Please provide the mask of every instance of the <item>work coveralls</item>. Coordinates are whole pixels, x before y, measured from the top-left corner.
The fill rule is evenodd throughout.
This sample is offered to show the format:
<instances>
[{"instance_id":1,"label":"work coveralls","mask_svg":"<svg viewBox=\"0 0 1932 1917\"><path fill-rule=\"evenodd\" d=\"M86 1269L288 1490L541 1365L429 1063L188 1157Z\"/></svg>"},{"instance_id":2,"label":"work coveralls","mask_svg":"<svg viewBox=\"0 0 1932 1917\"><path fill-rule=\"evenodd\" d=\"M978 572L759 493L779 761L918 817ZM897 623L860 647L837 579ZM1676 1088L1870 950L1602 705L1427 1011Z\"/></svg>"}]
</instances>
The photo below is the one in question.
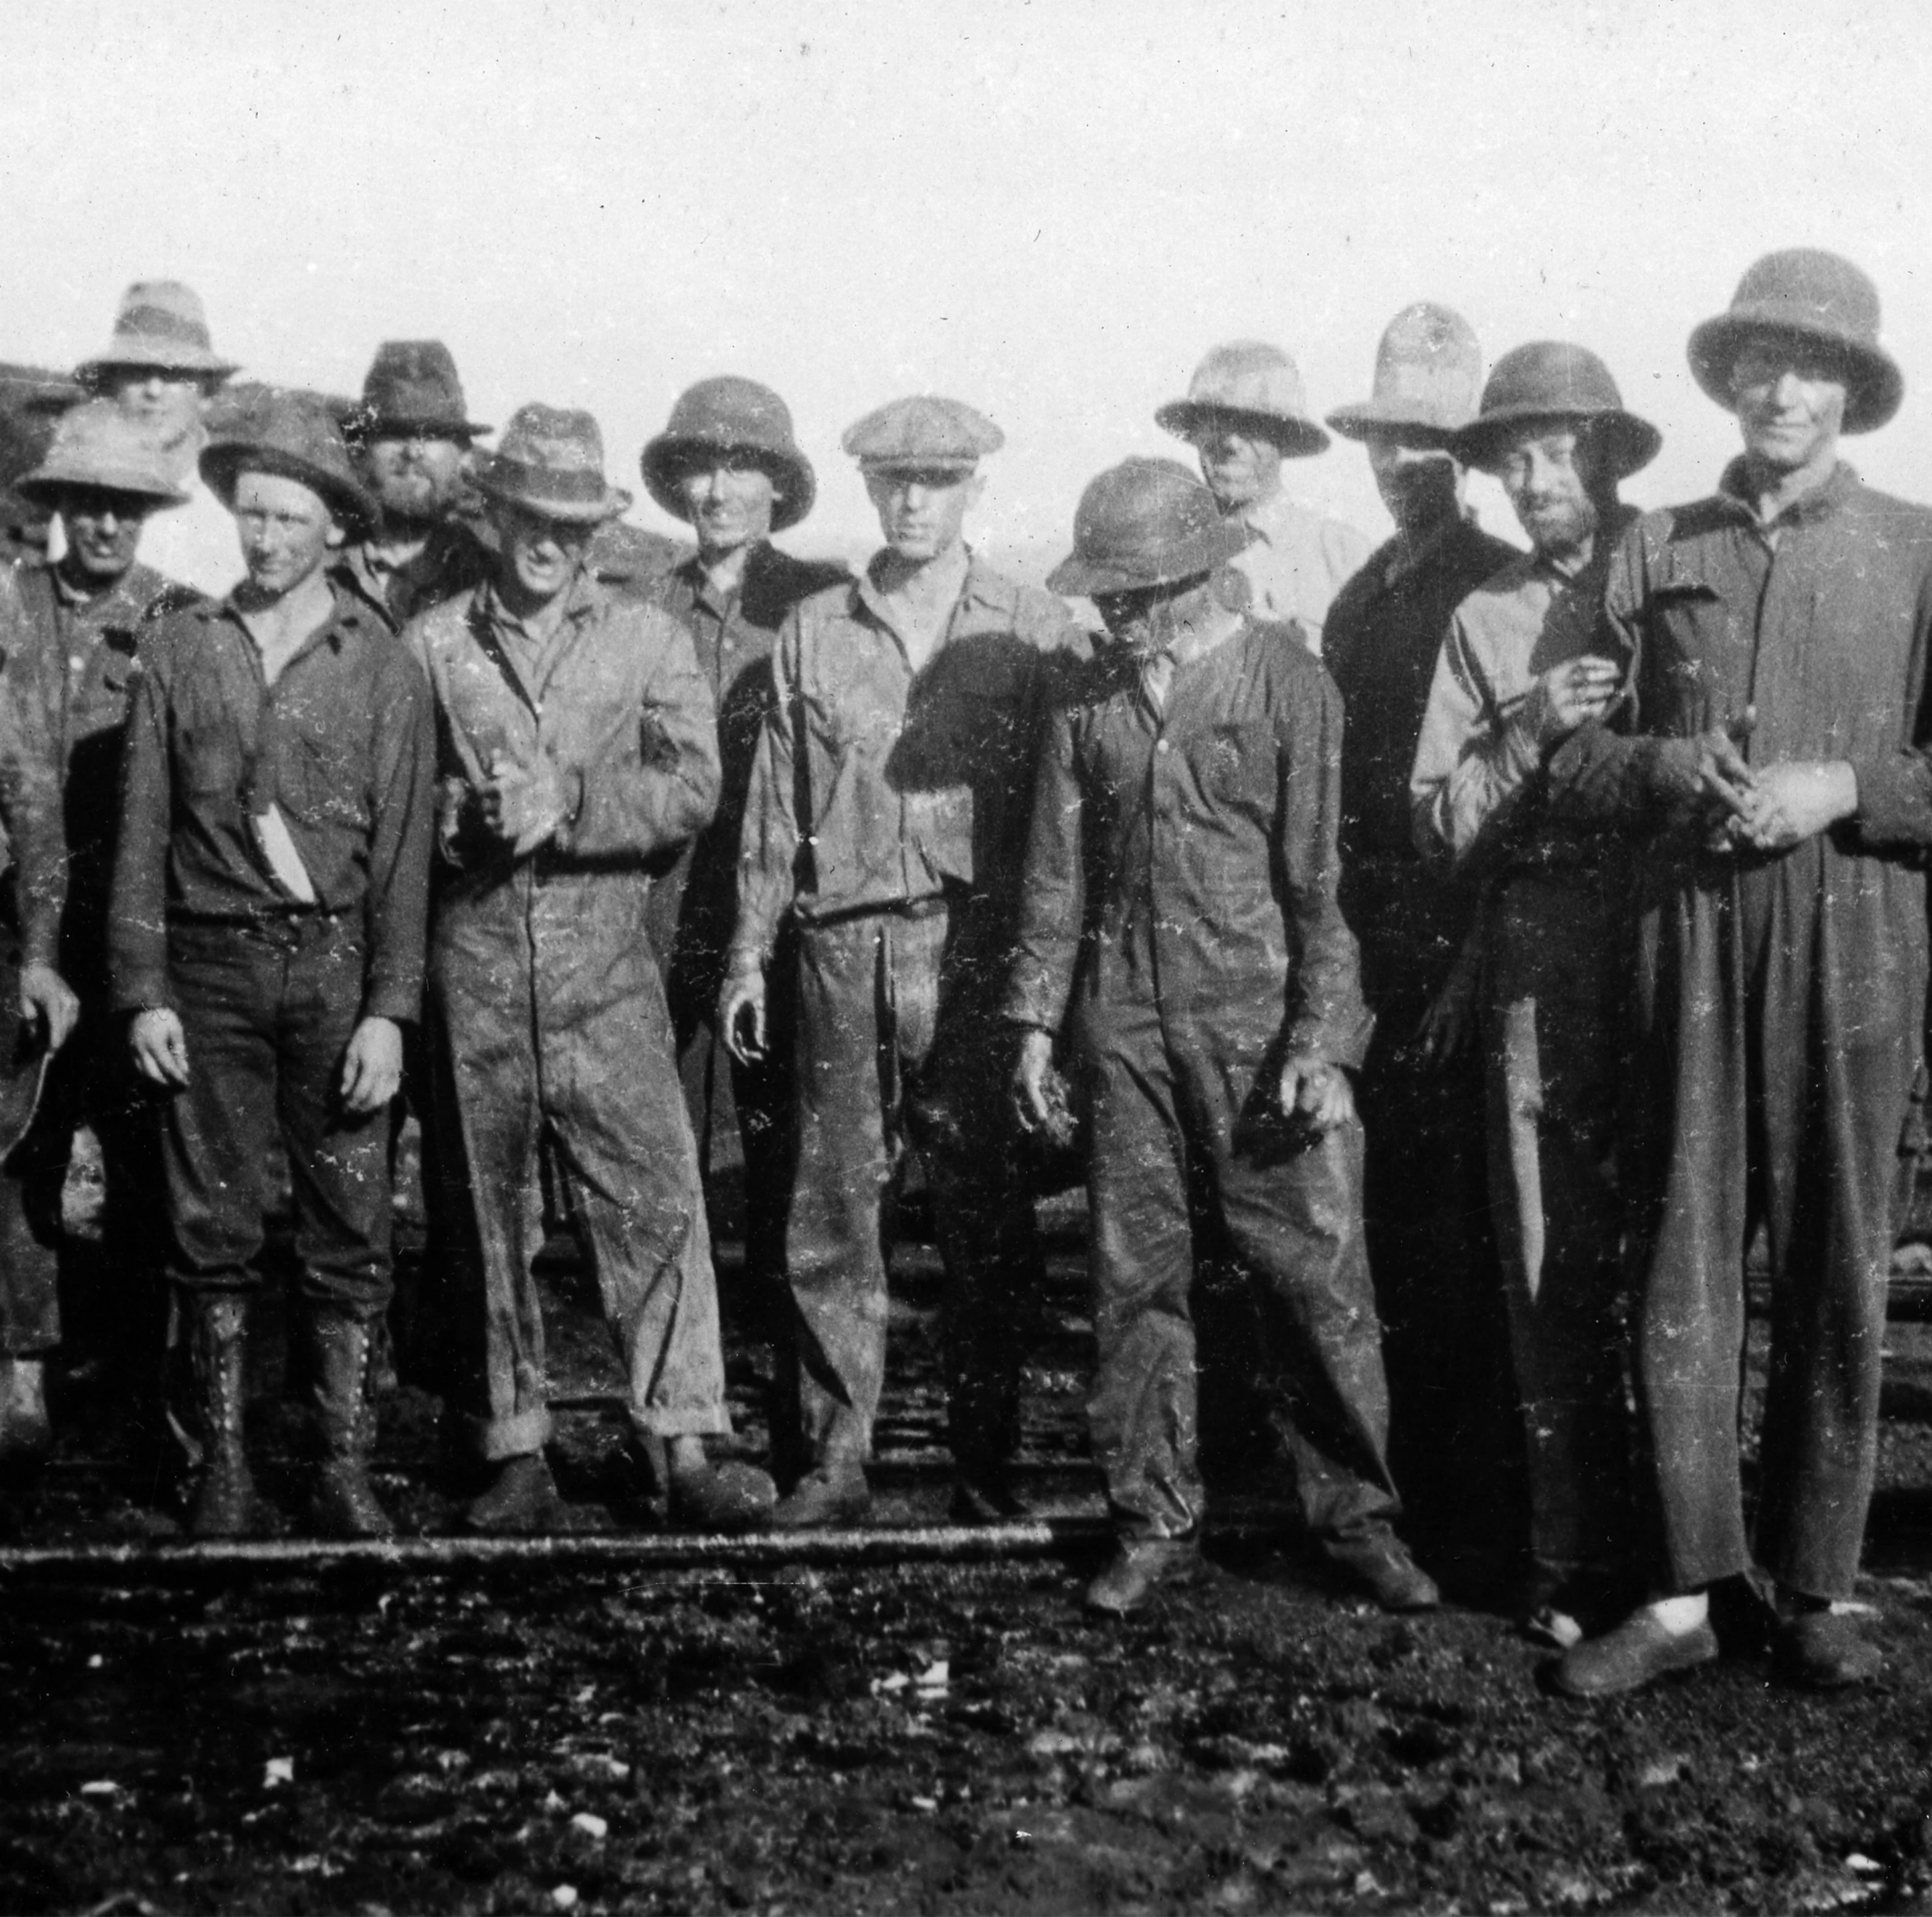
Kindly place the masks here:
<instances>
[{"instance_id":1,"label":"work coveralls","mask_svg":"<svg viewBox=\"0 0 1932 1917\"><path fill-rule=\"evenodd\" d=\"M1932 637L1932 513L1865 488L1846 466L1763 529L1744 500L1742 465L1704 502L1645 516L1615 554L1606 595L1611 632L1630 654L1636 702L1631 731L1584 728L1552 759L1552 796L1585 817L1620 820L1639 834L1635 1106L1628 1131L1640 1286L1635 1325L1637 1383L1658 1500L1659 1588L1688 1592L1748 1568L1737 1436L1744 1319L1743 1258L1755 1224L1766 1225L1772 1268L1771 1346L1754 1538L1757 1562L1792 1593L1834 1600L1851 1592L1873 1480L1891 1236L1892 1166L1919 1048L1927 980L1924 850L1932 842L1927 644ZM1714 850L1670 742L1730 726L1753 765L1811 758L1851 762L1858 805L1853 817L1778 855Z\"/></svg>"},{"instance_id":2,"label":"work coveralls","mask_svg":"<svg viewBox=\"0 0 1932 1917\"><path fill-rule=\"evenodd\" d=\"M1309 1528L1338 1540L1388 1522L1397 1504L1384 1456L1388 1406L1361 1220L1362 1132L1355 1121L1314 1135L1279 1113L1280 1071L1289 1054L1354 1067L1369 1038L1353 940L1336 902L1341 709L1332 683L1292 628L1246 621L1205 656L1175 667L1162 704L1119 656L1103 657L1049 728L1034 804L1018 949L1004 1007L1010 1022L1052 1032L1071 1000L1071 1036L1092 1103L1089 1181L1098 1366L1090 1405L1094 1444L1122 1534L1181 1537L1198 1528L1204 1502L1197 1462L1196 1349L1189 1304L1198 1238L1225 1243L1255 1277L1271 1387Z\"/></svg>"},{"instance_id":3,"label":"work coveralls","mask_svg":"<svg viewBox=\"0 0 1932 1917\"><path fill-rule=\"evenodd\" d=\"M429 1000L444 1220L460 1242L464 1366L457 1396L471 1412L480 1454L491 1462L538 1450L550 1436L541 1303L530 1268L544 1241L538 1152L548 1137L566 1171L586 1253L626 1370L633 1426L653 1436L728 1432L715 1282L692 1136L680 1091L662 986L645 928L651 863L672 853L710 817L718 790L716 730L710 699L682 628L640 601L621 599L580 570L549 637L526 632L487 584L431 610L405 637L428 673L436 710L440 868L431 941ZM550 839L518 860L482 824L478 794L492 767L535 766L542 756L556 765L565 788L566 818Z\"/></svg>"},{"instance_id":4,"label":"work coveralls","mask_svg":"<svg viewBox=\"0 0 1932 1917\"><path fill-rule=\"evenodd\" d=\"M806 600L785 623L774 658L778 699L759 741L746 816L734 973L754 971L771 952L789 912L799 942L796 1052L798 1150L784 1246L793 1311L791 1364L800 1439L810 1462L868 1456L884 1367L887 1290L880 1229L882 1199L904 1136L919 1148L930 1180L948 1288L944 1339L951 1446L964 1470L1002 1462L1017 1448L1022 1318L1040 1283L1040 1248L1004 1086L1010 1061L996 1012L1013 938L1029 796L1041 726L1076 633L1058 600L1005 580L973 557L940 645L916 676L870 576Z\"/></svg>"},{"instance_id":5,"label":"work coveralls","mask_svg":"<svg viewBox=\"0 0 1932 1917\"><path fill-rule=\"evenodd\" d=\"M1390 1391L1390 1462L1415 1532L1426 1526L1434 1549L1494 1556L1517 1548L1520 1528L1521 1433L1514 1396L1486 1184L1485 1093L1480 1046L1472 1031L1456 1056L1431 1060L1418 1041L1425 1016L1444 990L1474 923L1477 885L1434 870L1420 855L1410 823L1409 778L1438 656L1456 604L1518 554L1459 513L1414 545L1399 538L1384 544L1340 592L1328 611L1322 658L1342 698L1340 904L1359 946L1363 992L1376 1026L1356 1085L1364 1134L1364 1217Z\"/></svg>"},{"instance_id":6,"label":"work coveralls","mask_svg":"<svg viewBox=\"0 0 1932 1917\"><path fill-rule=\"evenodd\" d=\"M1486 1084L1489 1179L1528 1471L1531 1576L1552 1591L1581 1576L1622 1576L1629 1551L1629 1439L1624 1379L1617 1168L1630 918L1627 860L1613 834L1547 815L1541 785L1546 751L1534 690L1544 673L1598 650L1603 587L1611 544L1634 514L1605 524L1592 562L1567 569L1538 553L1520 556L1460 604L1442 651L1418 746L1412 784L1416 841L1438 867L1480 878L1485 885L1480 1012Z\"/></svg>"}]
</instances>

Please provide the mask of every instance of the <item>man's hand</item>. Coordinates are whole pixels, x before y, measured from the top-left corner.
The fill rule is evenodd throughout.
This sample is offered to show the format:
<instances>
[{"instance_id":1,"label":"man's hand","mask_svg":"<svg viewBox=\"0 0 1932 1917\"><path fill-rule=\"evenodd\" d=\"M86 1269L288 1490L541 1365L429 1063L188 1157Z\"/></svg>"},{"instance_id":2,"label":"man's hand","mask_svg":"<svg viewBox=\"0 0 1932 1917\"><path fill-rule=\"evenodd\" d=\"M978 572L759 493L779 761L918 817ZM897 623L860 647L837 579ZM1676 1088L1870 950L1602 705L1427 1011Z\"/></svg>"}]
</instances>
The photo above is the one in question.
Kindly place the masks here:
<instances>
[{"instance_id":1,"label":"man's hand","mask_svg":"<svg viewBox=\"0 0 1932 1917\"><path fill-rule=\"evenodd\" d=\"M33 1025L44 1035L49 1052L58 1051L71 1034L79 1016L79 999L59 974L50 965L38 962L23 967L19 981L19 1010L22 1023Z\"/></svg>"},{"instance_id":2,"label":"man's hand","mask_svg":"<svg viewBox=\"0 0 1932 1917\"><path fill-rule=\"evenodd\" d=\"M500 840L510 845L515 856L524 857L552 836L564 820L567 808L562 779L554 762L542 754L533 767L513 762L497 762L478 790L478 808L485 826Z\"/></svg>"},{"instance_id":3,"label":"man's hand","mask_svg":"<svg viewBox=\"0 0 1932 1917\"><path fill-rule=\"evenodd\" d=\"M150 1008L137 1013L130 1026L129 1042L133 1062L139 1074L153 1084L176 1089L185 1088L189 1082L189 1063L183 1028L177 1013L166 1008Z\"/></svg>"},{"instance_id":4,"label":"man's hand","mask_svg":"<svg viewBox=\"0 0 1932 1917\"><path fill-rule=\"evenodd\" d=\"M749 1064L764 1057L766 1033L765 981L762 969L733 973L721 989L717 1012L717 1028L730 1055L741 1064Z\"/></svg>"},{"instance_id":5,"label":"man's hand","mask_svg":"<svg viewBox=\"0 0 1932 1917\"><path fill-rule=\"evenodd\" d=\"M1009 1082L1009 1090L1017 1121L1023 1131L1030 1133L1053 1130L1057 1122L1048 1089L1052 1066L1052 1035L1037 1028L1028 1028L1022 1036L1018 1058Z\"/></svg>"},{"instance_id":6,"label":"man's hand","mask_svg":"<svg viewBox=\"0 0 1932 1917\"><path fill-rule=\"evenodd\" d=\"M1476 1024L1477 975L1473 968L1467 974L1458 966L1430 1001L1417 1028L1414 1043L1425 1063L1443 1066L1461 1055L1472 1042Z\"/></svg>"},{"instance_id":7,"label":"man's hand","mask_svg":"<svg viewBox=\"0 0 1932 1917\"><path fill-rule=\"evenodd\" d=\"M1730 820L1749 815L1757 776L1743 758L1732 731L1714 727L1690 738L1656 740L1651 743L1655 796L1667 803L1703 808L1720 830L1727 829ZM1740 735L1748 732L1755 715L1748 712L1738 726Z\"/></svg>"},{"instance_id":8,"label":"man's hand","mask_svg":"<svg viewBox=\"0 0 1932 1917\"><path fill-rule=\"evenodd\" d=\"M1846 761L1785 761L1758 768L1742 810L1727 823L1727 833L1732 840L1763 851L1781 851L1814 836L1856 813L1858 802L1855 768Z\"/></svg>"},{"instance_id":9,"label":"man's hand","mask_svg":"<svg viewBox=\"0 0 1932 1917\"><path fill-rule=\"evenodd\" d=\"M1282 1067L1279 1096L1282 1114L1292 1118L1298 1114L1312 1131L1322 1134L1348 1123L1356 1116L1352 1091L1344 1072L1330 1063L1308 1054L1291 1056Z\"/></svg>"},{"instance_id":10,"label":"man's hand","mask_svg":"<svg viewBox=\"0 0 1932 1917\"><path fill-rule=\"evenodd\" d=\"M1618 695L1623 669L1616 660L1592 654L1563 662L1548 669L1537 680L1531 695L1531 710L1539 740L1548 746L1564 737L1587 722L1605 718L1613 706Z\"/></svg>"},{"instance_id":11,"label":"man's hand","mask_svg":"<svg viewBox=\"0 0 1932 1917\"><path fill-rule=\"evenodd\" d=\"M358 1024L346 1048L339 1090L346 1111L359 1117L386 1108L395 1097L400 1087L403 1061L403 1040L399 1025L386 1017L368 1016Z\"/></svg>"}]
</instances>

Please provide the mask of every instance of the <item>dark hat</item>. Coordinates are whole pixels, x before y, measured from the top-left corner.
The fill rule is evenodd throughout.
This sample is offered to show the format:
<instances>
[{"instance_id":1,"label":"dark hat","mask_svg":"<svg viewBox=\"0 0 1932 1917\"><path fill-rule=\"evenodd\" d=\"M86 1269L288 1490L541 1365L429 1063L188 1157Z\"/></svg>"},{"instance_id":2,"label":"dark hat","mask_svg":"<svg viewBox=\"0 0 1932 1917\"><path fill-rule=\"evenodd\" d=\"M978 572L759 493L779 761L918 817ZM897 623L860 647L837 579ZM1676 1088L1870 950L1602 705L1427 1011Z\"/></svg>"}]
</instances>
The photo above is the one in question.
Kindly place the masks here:
<instances>
[{"instance_id":1,"label":"dark hat","mask_svg":"<svg viewBox=\"0 0 1932 1917\"><path fill-rule=\"evenodd\" d=\"M587 410L555 408L537 401L520 406L505 429L497 450L478 460L474 483L484 495L554 521L591 524L620 514L630 506L632 496L627 490L608 485L604 477L604 446L598 422Z\"/></svg>"},{"instance_id":2,"label":"dark hat","mask_svg":"<svg viewBox=\"0 0 1932 1917\"><path fill-rule=\"evenodd\" d=\"M74 408L60 418L50 446L34 469L16 482L16 490L37 503L53 508L68 488L87 488L143 497L162 507L184 505L188 496L178 484L179 467L152 429L111 400L94 399Z\"/></svg>"},{"instance_id":3,"label":"dark hat","mask_svg":"<svg viewBox=\"0 0 1932 1917\"><path fill-rule=\"evenodd\" d=\"M99 385L101 374L114 367L152 367L219 382L237 370L236 364L219 358L214 352L202 302L190 288L176 280L159 280L133 284L122 296L109 346L76 368L75 378L91 386Z\"/></svg>"},{"instance_id":4,"label":"dark hat","mask_svg":"<svg viewBox=\"0 0 1932 1917\"><path fill-rule=\"evenodd\" d=\"M1211 572L1232 560L1246 544L1246 532L1238 522L1224 518L1212 492L1184 466L1172 459L1130 458L1098 476L1084 489L1076 513L1072 553L1050 574L1047 584L1055 593L1087 596L1159 586Z\"/></svg>"},{"instance_id":5,"label":"dark hat","mask_svg":"<svg viewBox=\"0 0 1932 1917\"><path fill-rule=\"evenodd\" d=\"M363 384L362 401L344 418L344 428L352 440L417 436L467 441L492 429L469 420L461 384L450 350L440 340L386 341L380 345Z\"/></svg>"},{"instance_id":6,"label":"dark hat","mask_svg":"<svg viewBox=\"0 0 1932 1917\"><path fill-rule=\"evenodd\" d=\"M1739 350L1754 339L1768 336L1828 349L1843 366L1847 391L1842 430L1849 434L1874 430L1890 421L1903 401L1904 382L1901 369L1879 344L1880 302L1875 284L1861 269L1838 255L1802 248L1772 253L1755 262L1740 280L1727 313L1699 325L1690 336L1688 354L1694 374L1706 393L1726 410L1733 410L1730 382Z\"/></svg>"},{"instance_id":7,"label":"dark hat","mask_svg":"<svg viewBox=\"0 0 1932 1917\"><path fill-rule=\"evenodd\" d=\"M1330 443L1328 435L1311 416L1299 370L1291 357L1276 346L1258 341L1236 341L1213 348L1196 370L1185 398L1163 405L1155 412L1156 424L1178 436L1191 440L1204 426L1222 420L1272 440L1287 457L1309 457L1324 452Z\"/></svg>"},{"instance_id":8,"label":"dark hat","mask_svg":"<svg viewBox=\"0 0 1932 1917\"><path fill-rule=\"evenodd\" d=\"M1484 386L1478 417L1447 439L1448 448L1463 464L1488 470L1506 436L1526 423L1541 420L1591 422L1611 455L1618 478L1626 477L1648 464L1661 447L1661 436L1654 427L1623 409L1618 388L1600 358L1580 345L1541 340L1518 346L1498 360Z\"/></svg>"},{"instance_id":9,"label":"dark hat","mask_svg":"<svg viewBox=\"0 0 1932 1917\"><path fill-rule=\"evenodd\" d=\"M937 396L917 395L892 401L870 412L847 429L841 440L842 449L868 470L932 469L966 472L1004 444L1004 433L992 420L962 402Z\"/></svg>"},{"instance_id":10,"label":"dark hat","mask_svg":"<svg viewBox=\"0 0 1932 1917\"><path fill-rule=\"evenodd\" d=\"M750 456L771 476L777 492L771 524L773 532L784 530L806 518L815 499L815 477L812 466L796 443L790 413L778 393L758 382L736 376L719 376L697 382L679 397L664 431L646 444L640 458L643 478L653 501L674 518L688 519L688 509L679 490L679 478L693 461L728 452Z\"/></svg>"},{"instance_id":11,"label":"dark hat","mask_svg":"<svg viewBox=\"0 0 1932 1917\"><path fill-rule=\"evenodd\" d=\"M309 488L326 502L339 524L352 538L364 536L377 524L378 508L356 475L337 421L317 395L296 392L269 392L257 404L224 424L200 455L200 470L208 487L232 509L236 482L245 472L259 472L291 478Z\"/></svg>"},{"instance_id":12,"label":"dark hat","mask_svg":"<svg viewBox=\"0 0 1932 1917\"><path fill-rule=\"evenodd\" d=\"M1464 317L1445 306L1421 302L1405 308L1389 325L1380 340L1370 400L1338 409L1328 416L1327 424L1336 432L1358 441L1380 433L1421 446L1438 446L1475 416L1483 382L1483 358L1475 334Z\"/></svg>"}]
</instances>

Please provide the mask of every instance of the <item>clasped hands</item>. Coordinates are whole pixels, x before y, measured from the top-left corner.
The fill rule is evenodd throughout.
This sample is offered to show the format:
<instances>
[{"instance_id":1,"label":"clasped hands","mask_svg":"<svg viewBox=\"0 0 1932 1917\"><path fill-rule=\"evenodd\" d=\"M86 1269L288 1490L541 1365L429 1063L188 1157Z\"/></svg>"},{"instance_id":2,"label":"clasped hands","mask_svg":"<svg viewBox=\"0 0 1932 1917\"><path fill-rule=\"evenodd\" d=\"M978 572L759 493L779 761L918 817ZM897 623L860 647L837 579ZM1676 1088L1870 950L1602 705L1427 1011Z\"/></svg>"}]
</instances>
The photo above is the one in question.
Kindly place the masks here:
<instances>
[{"instance_id":1,"label":"clasped hands","mask_svg":"<svg viewBox=\"0 0 1932 1917\"><path fill-rule=\"evenodd\" d=\"M484 779L476 788L477 811L487 831L510 847L514 856L521 858L554 836L566 818L568 807L562 779L554 762L541 754L532 766L500 758L486 764Z\"/></svg>"},{"instance_id":2,"label":"clasped hands","mask_svg":"<svg viewBox=\"0 0 1932 1917\"><path fill-rule=\"evenodd\" d=\"M1744 760L1731 734L1714 728L1693 738L1662 742L1675 783L1687 796L1702 803L1710 820L1712 848L1778 853L1801 843L1856 813L1859 800L1853 766L1844 760L1785 760L1754 768Z\"/></svg>"}]
</instances>

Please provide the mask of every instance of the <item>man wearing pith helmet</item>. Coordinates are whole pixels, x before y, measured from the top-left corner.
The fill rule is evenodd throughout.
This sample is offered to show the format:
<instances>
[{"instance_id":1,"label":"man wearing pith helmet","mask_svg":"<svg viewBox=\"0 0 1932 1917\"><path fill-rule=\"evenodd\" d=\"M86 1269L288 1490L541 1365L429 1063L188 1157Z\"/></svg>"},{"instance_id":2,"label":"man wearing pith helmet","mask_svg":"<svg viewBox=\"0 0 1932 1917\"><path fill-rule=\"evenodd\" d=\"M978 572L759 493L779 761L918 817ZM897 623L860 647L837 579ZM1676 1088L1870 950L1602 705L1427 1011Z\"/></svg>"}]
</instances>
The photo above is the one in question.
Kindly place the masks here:
<instances>
[{"instance_id":1,"label":"man wearing pith helmet","mask_svg":"<svg viewBox=\"0 0 1932 1917\"><path fill-rule=\"evenodd\" d=\"M1243 529L1247 543L1235 564L1250 584L1252 608L1258 619L1296 624L1310 650L1321 655L1324 621L1334 597L1369 556L1369 543L1352 528L1294 502L1283 485L1282 462L1319 454L1330 444L1328 434L1310 413L1299 370L1287 353L1264 342L1238 341L1213 348L1196 368L1185 398L1156 411L1156 423L1196 448L1203 478L1225 516Z\"/></svg>"},{"instance_id":2,"label":"man wearing pith helmet","mask_svg":"<svg viewBox=\"0 0 1932 1917\"><path fill-rule=\"evenodd\" d=\"M650 920L665 980L686 1098L706 1180L711 1178L718 1127L736 1122L744 1170L746 1274L760 1304L776 1306L783 1278L784 1220L793 1158L790 1012L795 988L795 942L789 925L781 928L767 981L769 1028L764 1055L740 1063L716 1042L714 1021L736 914L740 840L758 737L773 704L772 650L783 622L797 604L844 576L843 566L796 559L772 542L808 517L815 496L815 474L795 439L790 412L777 392L747 378L724 375L700 381L678 398L664 430L644 447L640 463L646 488L664 511L692 524L699 549L653 582L655 602L686 627L716 708L722 784L718 811L673 866L654 879Z\"/></svg>"},{"instance_id":3,"label":"man wearing pith helmet","mask_svg":"<svg viewBox=\"0 0 1932 1917\"><path fill-rule=\"evenodd\" d=\"M1483 1072L1473 1033L1456 1016L1457 959L1474 926L1476 886L1426 865L1410 830L1408 780L1437 656L1456 604L1517 554L1480 528L1465 503L1465 472L1444 441L1474 415L1483 385L1483 354L1468 321L1445 305L1418 302L1397 314L1382 336L1370 397L1328 415L1331 430L1361 443L1395 530L1330 605L1322 652L1346 716L1341 767L1341 904L1359 944L1364 993L1376 1025L1356 1087L1365 1134L1364 1206L1370 1260L1382 1312L1391 1398L1390 1457L1420 1544L1472 1558L1497 1558L1517 1543L1506 1487L1520 1451L1486 1198Z\"/></svg>"},{"instance_id":4,"label":"man wearing pith helmet","mask_svg":"<svg viewBox=\"0 0 1932 1917\"><path fill-rule=\"evenodd\" d=\"M440 1162L440 1221L454 1242L468 1334L455 1406L491 1478L467 1513L477 1529L529 1532L557 1522L561 1507L543 1452L550 1436L542 1309L531 1268L544 1243L539 1155L548 1144L568 1174L580 1235L627 1376L630 1445L644 1493L662 1518L701 1530L754 1527L768 1516L774 1488L763 1472L708 1455L705 1439L728 1435L714 1272L692 1135L680 1091L662 981L645 927L651 874L709 820L718 797L718 758L712 704L685 632L664 613L600 584L587 562L596 528L626 509L631 495L605 480L601 431L589 412L532 403L520 409L476 476L496 539L496 566L485 581L417 619L404 638L428 672L438 717L437 895L428 991L433 1142Z\"/></svg>"},{"instance_id":5,"label":"man wearing pith helmet","mask_svg":"<svg viewBox=\"0 0 1932 1917\"><path fill-rule=\"evenodd\" d=\"M1040 1255L1018 1141L1007 1123L995 1008L1011 950L1036 746L1062 658L1078 639L1058 602L994 573L964 542L964 519L982 490L979 463L1004 440L994 422L956 400L921 395L886 404L848 428L842 444L859 463L885 539L860 578L807 598L786 621L776 655L776 700L759 742L744 826L738 920L718 1019L736 1056L748 1059L771 1043L770 962L788 918L797 928L795 1054L799 1149L784 1246L792 1312L781 1378L796 1393L794 1438L805 1470L779 1508L778 1522L795 1527L856 1520L870 1507L866 1471L884 1366L886 1300L880 1209L903 1142L918 1146L931 1184L949 1293L944 1334L956 1514L966 1521L996 1520L1020 1510L1008 1468L1017 1448L1021 1318L1040 1282Z\"/></svg>"},{"instance_id":6,"label":"man wearing pith helmet","mask_svg":"<svg viewBox=\"0 0 1932 1917\"><path fill-rule=\"evenodd\" d=\"M1243 580L1230 570L1243 540L1206 489L1172 460L1131 460L1094 479L1079 502L1072 554L1050 578L1055 590L1093 597L1114 640L1052 718L1035 789L1018 950L1002 1009L1023 1031L1013 1089L1023 1123L1047 1126L1052 1038L1065 1016L1091 1111L1088 1168L1099 1366L1089 1408L1118 1541L1115 1557L1087 1588L1088 1606L1110 1616L1138 1610L1156 1582L1197 1568L1204 1495L1196 1455L1197 1383L1190 1300L1198 1244L1218 1238L1254 1279L1264 1348L1304 1520L1333 1560L1389 1609L1426 1609L1437 1597L1390 1528L1398 1504L1384 1456L1388 1407L1360 1215L1361 1136L1349 1082L1369 1036L1353 942L1336 900L1340 711L1331 681L1286 628L1248 616Z\"/></svg>"},{"instance_id":7,"label":"man wearing pith helmet","mask_svg":"<svg viewBox=\"0 0 1932 1917\"><path fill-rule=\"evenodd\" d=\"M1640 836L1634 1122L1628 1130L1636 1258L1635 1364L1655 1526L1648 1602L1615 1629L1566 1654L1557 1682L1582 1696L1620 1691L1718 1654L1708 1613L1710 1587L1758 1564L1778 1588L1777 1665L1792 1682L1828 1688L1870 1678L1880 1658L1849 1611L1874 1469L1894 1157L1918 1057L1926 988L1926 849L1932 842L1928 661L1932 655L1932 513L1868 488L1839 453L1841 436L1882 428L1900 404L1903 375L1880 340L1878 293L1863 272L1832 254L1800 249L1767 255L1744 274L1728 309L1691 333L1690 367L1704 392L1736 417L1744 446L1707 500L1644 516L1618 546L1607 588L1608 632L1626 662L1634 698L1576 733L1552 763L1552 790L1562 802ZM1738 1438L1745 1247L1761 1218L1770 1252L1773 1307L1754 1527L1744 1528Z\"/></svg>"}]
</instances>

